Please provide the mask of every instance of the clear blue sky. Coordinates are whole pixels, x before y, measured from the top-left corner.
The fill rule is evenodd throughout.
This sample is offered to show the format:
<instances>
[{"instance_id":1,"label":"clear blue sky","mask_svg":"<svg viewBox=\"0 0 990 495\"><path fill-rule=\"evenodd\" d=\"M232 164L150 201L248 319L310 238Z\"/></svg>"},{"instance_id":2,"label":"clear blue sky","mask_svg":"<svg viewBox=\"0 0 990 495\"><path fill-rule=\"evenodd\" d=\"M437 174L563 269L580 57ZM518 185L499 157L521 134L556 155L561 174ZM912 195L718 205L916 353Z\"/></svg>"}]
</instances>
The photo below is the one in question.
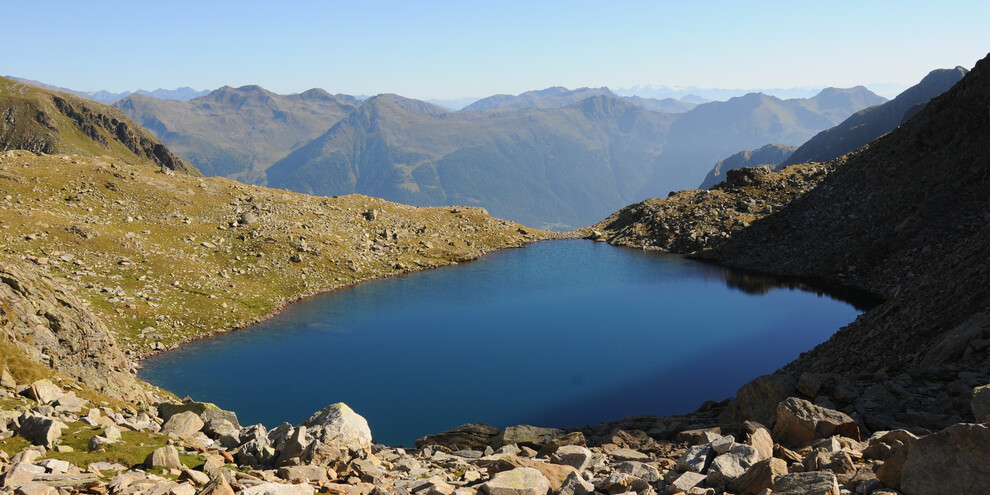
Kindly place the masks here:
<instances>
[{"instance_id":1,"label":"clear blue sky","mask_svg":"<svg viewBox=\"0 0 990 495\"><path fill-rule=\"evenodd\" d=\"M350 94L393 92L420 99L512 94L559 85L570 87L655 85L733 88L845 87L873 83L914 84L933 68L962 65L968 68L990 51L990 1L730 1L467 1L222 1L114 2L0 0L5 47L0 58L0 72L79 90L133 90L190 86L199 89L257 84L280 93L298 92L314 87Z\"/></svg>"}]
</instances>

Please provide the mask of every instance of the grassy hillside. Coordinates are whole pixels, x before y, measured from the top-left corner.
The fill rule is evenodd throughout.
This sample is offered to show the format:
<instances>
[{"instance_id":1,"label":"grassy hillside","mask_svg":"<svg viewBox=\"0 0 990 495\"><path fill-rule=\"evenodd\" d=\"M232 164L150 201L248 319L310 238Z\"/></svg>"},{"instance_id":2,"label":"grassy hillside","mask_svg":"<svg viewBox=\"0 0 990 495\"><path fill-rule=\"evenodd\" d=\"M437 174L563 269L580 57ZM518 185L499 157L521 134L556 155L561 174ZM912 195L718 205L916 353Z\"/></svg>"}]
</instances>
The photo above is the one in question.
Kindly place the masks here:
<instances>
[{"instance_id":1,"label":"grassy hillside","mask_svg":"<svg viewBox=\"0 0 990 495\"><path fill-rule=\"evenodd\" d=\"M266 168L303 144L323 133L354 109L354 104L318 89L292 95L278 95L257 86L245 86L240 88L223 87L207 95L187 101L166 100L140 95L133 95L118 102L115 106L153 132L172 149L200 169L205 175L230 177L247 183L264 183Z\"/></svg>"},{"instance_id":2,"label":"grassy hillside","mask_svg":"<svg viewBox=\"0 0 990 495\"><path fill-rule=\"evenodd\" d=\"M114 108L70 95L37 88L0 77L0 151L19 149L48 154L71 153L86 156L113 155L131 163L150 164L199 176L196 169L172 153L157 139Z\"/></svg>"}]
</instances>

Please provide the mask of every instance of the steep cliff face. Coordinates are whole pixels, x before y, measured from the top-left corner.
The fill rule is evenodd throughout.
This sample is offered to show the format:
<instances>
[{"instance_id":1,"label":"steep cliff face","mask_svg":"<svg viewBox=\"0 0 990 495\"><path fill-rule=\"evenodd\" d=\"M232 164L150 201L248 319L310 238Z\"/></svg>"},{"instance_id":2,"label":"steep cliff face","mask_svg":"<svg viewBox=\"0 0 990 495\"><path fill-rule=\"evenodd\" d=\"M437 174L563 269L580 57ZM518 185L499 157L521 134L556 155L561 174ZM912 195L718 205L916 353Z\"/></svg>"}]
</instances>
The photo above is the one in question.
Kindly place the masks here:
<instances>
[{"instance_id":1,"label":"steep cliff face","mask_svg":"<svg viewBox=\"0 0 990 495\"><path fill-rule=\"evenodd\" d=\"M87 308L87 304L73 294L68 288L28 263L10 257L0 258L0 332L6 339L15 343L29 359L49 366L54 370L76 379L96 390L118 398L134 400L141 398L142 393L132 371L132 366L117 346L106 325Z\"/></svg>"}]
</instances>

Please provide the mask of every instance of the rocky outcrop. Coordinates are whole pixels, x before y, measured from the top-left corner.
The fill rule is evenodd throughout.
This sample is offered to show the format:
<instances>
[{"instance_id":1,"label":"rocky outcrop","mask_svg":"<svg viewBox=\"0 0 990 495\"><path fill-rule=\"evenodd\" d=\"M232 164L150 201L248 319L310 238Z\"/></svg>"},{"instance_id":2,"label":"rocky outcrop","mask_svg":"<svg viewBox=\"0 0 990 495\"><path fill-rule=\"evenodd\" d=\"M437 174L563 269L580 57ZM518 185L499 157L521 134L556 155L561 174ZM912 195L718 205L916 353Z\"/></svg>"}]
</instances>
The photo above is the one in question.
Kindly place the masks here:
<instances>
[{"instance_id":1,"label":"rocky outcrop","mask_svg":"<svg viewBox=\"0 0 990 495\"><path fill-rule=\"evenodd\" d=\"M6 340L17 345L29 359L46 365L110 395L135 400L145 398L132 371L132 366L117 346L111 333L102 321L92 313L82 301L66 287L38 269L24 262L7 257L0 260L0 331ZM38 400L55 400L46 392L38 392L45 395Z\"/></svg>"},{"instance_id":2,"label":"rocky outcrop","mask_svg":"<svg viewBox=\"0 0 990 495\"><path fill-rule=\"evenodd\" d=\"M773 168L787 159L798 147L778 144L769 144L754 150L742 151L717 162L697 189L708 189L726 179L727 171L747 167L766 167Z\"/></svg>"}]
</instances>

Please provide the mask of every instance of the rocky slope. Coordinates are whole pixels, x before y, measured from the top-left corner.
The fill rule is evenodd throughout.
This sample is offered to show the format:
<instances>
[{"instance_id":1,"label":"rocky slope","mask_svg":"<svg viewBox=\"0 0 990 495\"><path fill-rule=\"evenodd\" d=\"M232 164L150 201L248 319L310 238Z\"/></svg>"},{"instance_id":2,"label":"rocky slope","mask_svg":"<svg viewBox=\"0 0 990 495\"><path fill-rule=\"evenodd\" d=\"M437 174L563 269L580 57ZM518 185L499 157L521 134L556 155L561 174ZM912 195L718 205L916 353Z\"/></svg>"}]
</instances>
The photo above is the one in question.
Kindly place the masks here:
<instances>
[{"instance_id":1,"label":"rocky slope","mask_svg":"<svg viewBox=\"0 0 990 495\"><path fill-rule=\"evenodd\" d=\"M698 188L703 189L708 189L725 179L727 171L739 168L762 166L768 166L772 168L785 161L798 147L776 144L769 144L753 150L748 150L737 153L717 162Z\"/></svg>"},{"instance_id":2,"label":"rocky slope","mask_svg":"<svg viewBox=\"0 0 990 495\"><path fill-rule=\"evenodd\" d=\"M152 135L114 108L66 94L40 89L0 77L0 151L21 149L45 154L70 153L92 156L110 154L132 163L150 163L160 167L199 176L198 171L173 153Z\"/></svg>"}]
</instances>

